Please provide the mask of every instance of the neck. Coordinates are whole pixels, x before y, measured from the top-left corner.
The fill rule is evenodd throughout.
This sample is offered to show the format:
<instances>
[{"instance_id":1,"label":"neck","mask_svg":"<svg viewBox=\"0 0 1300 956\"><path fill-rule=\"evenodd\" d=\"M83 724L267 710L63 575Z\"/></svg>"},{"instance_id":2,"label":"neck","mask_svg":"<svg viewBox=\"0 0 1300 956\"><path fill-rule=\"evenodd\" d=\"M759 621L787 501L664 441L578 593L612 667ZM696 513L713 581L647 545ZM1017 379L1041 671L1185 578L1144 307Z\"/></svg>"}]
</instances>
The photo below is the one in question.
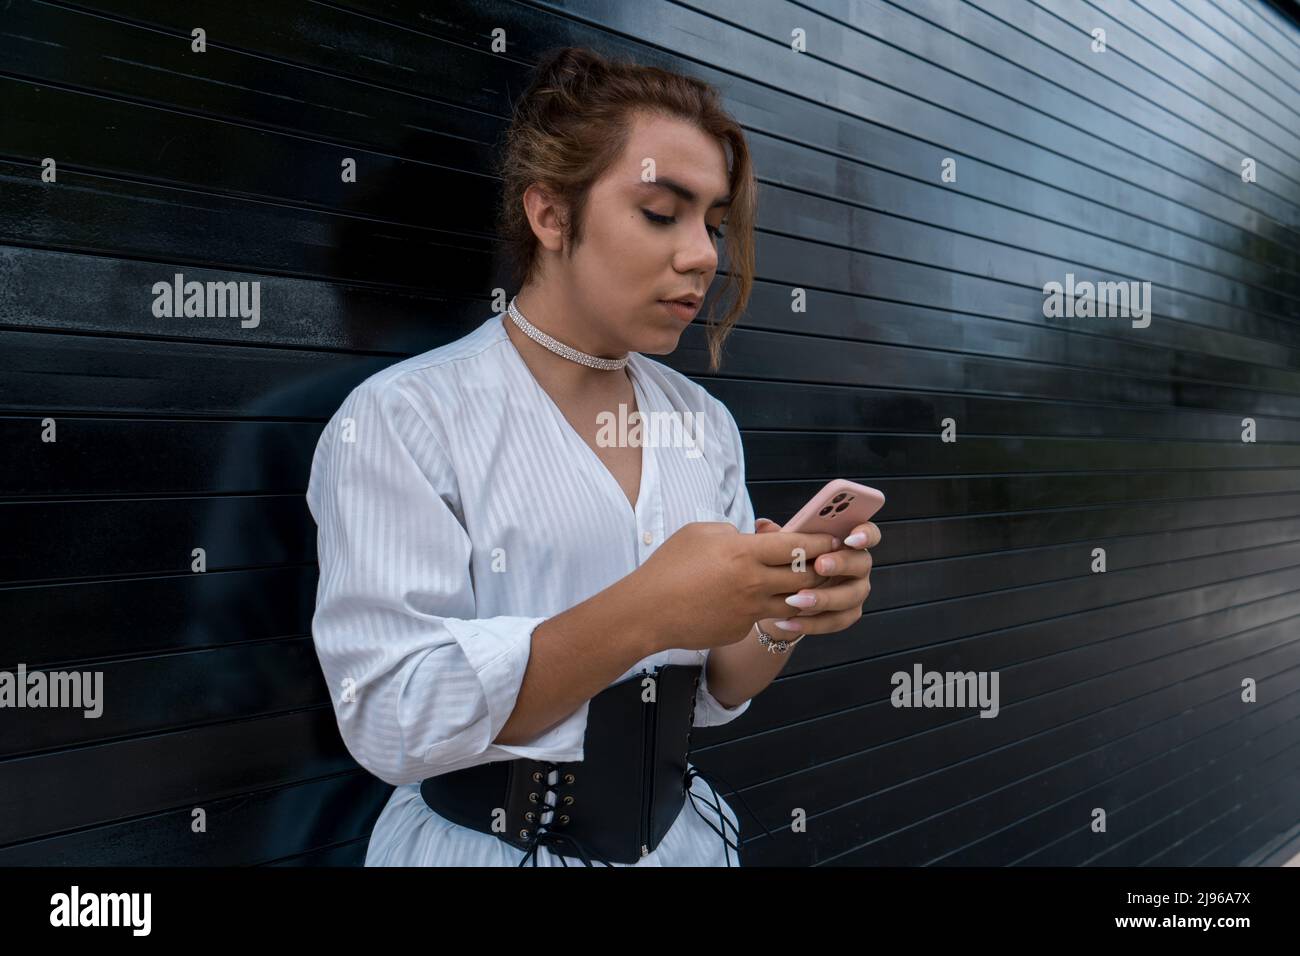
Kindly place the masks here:
<instances>
[{"instance_id":1,"label":"neck","mask_svg":"<svg viewBox=\"0 0 1300 956\"><path fill-rule=\"evenodd\" d=\"M628 381L627 368L616 370L594 369L556 354L531 338L518 328L508 313L502 313L501 320L508 335L536 378L555 390L569 395L590 394L604 389L617 388ZM516 307L532 325L563 343L591 355L607 358L619 358L623 353L597 340L590 329L575 328L565 318L573 314L572 310L559 305L533 287L524 287L515 298Z\"/></svg>"}]
</instances>

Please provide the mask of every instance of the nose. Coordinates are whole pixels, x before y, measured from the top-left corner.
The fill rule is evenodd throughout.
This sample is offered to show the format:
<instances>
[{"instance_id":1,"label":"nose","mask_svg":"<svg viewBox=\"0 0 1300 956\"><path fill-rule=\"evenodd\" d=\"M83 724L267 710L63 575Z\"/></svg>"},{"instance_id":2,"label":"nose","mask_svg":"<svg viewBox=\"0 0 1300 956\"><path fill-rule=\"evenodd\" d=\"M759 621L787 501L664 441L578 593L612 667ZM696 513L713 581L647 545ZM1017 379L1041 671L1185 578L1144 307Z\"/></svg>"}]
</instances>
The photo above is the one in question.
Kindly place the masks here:
<instances>
[{"instance_id":1,"label":"nose","mask_svg":"<svg viewBox=\"0 0 1300 956\"><path fill-rule=\"evenodd\" d=\"M681 273L701 272L709 274L717 270L718 254L713 238L708 231L707 223L701 222L697 228L682 233L687 236L684 246L677 251L675 267Z\"/></svg>"}]
</instances>

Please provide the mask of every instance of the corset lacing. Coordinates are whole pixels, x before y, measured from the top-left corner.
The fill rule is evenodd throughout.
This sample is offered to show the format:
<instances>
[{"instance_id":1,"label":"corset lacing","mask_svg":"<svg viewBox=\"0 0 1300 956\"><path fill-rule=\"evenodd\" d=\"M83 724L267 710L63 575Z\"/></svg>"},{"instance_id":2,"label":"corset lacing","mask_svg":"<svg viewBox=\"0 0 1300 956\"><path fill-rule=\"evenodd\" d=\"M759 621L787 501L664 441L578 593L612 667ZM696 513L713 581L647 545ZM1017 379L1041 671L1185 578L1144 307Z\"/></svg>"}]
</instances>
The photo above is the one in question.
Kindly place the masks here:
<instances>
[{"instance_id":1,"label":"corset lacing","mask_svg":"<svg viewBox=\"0 0 1300 956\"><path fill-rule=\"evenodd\" d=\"M729 827L734 830L738 841L739 832L723 811L720 799L714 786L707 776L696 767L691 765L685 776L686 793L692 802L692 807L711 829L722 838L724 845L724 855L727 867L731 866L729 852L734 850L737 854L737 864L739 867L739 842L733 843L728 837L725 831ZM710 807L716 811L724 829L720 831L700 810L696 802L698 798L691 788L693 777L700 777L708 786L715 801ZM762 826L767 836L771 837L771 833L748 805L743 796L737 789L729 784L717 772L709 771L712 775L722 782L739 798L754 819Z\"/></svg>"},{"instance_id":2,"label":"corset lacing","mask_svg":"<svg viewBox=\"0 0 1300 956\"><path fill-rule=\"evenodd\" d=\"M595 866L591 856L581 842L569 834L555 828L557 805L549 803L546 798L548 789L555 789L558 799L563 781L558 775L555 785L549 783L550 774L558 769L555 763L547 761L545 774L539 792L530 793L530 797L540 808L537 812L537 823L528 839L529 848L518 865L523 867L531 857L533 865L537 867L537 851L540 846L558 846L566 844L574 849L587 867ZM569 866L565 856L556 852L556 856L565 868ZM612 863L597 859L603 866L614 867ZM551 812L550 820L543 821L547 810ZM557 826L563 826L563 820Z\"/></svg>"}]
</instances>

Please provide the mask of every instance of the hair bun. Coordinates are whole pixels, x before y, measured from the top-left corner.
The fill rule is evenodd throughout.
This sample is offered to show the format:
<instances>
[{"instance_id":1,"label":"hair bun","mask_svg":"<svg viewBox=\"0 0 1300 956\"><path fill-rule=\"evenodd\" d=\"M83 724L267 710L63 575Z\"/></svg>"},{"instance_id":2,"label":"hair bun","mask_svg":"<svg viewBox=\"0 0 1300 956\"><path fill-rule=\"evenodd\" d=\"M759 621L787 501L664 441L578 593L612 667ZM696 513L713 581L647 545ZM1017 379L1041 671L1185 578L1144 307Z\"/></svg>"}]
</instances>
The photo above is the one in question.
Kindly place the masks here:
<instances>
[{"instance_id":1,"label":"hair bun","mask_svg":"<svg viewBox=\"0 0 1300 956\"><path fill-rule=\"evenodd\" d=\"M535 77L537 93L571 92L608 73L609 61L599 54L587 48L571 46L552 50L543 56L537 64Z\"/></svg>"}]
</instances>

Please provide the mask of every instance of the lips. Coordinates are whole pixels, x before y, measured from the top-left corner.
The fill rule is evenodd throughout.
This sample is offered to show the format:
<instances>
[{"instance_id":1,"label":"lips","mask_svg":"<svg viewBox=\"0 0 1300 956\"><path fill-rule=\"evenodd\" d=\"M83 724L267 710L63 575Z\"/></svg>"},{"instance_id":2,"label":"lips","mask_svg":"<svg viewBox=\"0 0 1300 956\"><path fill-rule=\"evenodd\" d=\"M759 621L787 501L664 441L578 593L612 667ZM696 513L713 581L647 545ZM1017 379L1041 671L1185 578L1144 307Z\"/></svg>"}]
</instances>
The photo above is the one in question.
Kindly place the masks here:
<instances>
[{"instance_id":1,"label":"lips","mask_svg":"<svg viewBox=\"0 0 1300 956\"><path fill-rule=\"evenodd\" d=\"M675 316L682 321L689 322L694 318L698 308L698 301L693 305L689 303L689 300L659 300L661 304Z\"/></svg>"}]
</instances>

